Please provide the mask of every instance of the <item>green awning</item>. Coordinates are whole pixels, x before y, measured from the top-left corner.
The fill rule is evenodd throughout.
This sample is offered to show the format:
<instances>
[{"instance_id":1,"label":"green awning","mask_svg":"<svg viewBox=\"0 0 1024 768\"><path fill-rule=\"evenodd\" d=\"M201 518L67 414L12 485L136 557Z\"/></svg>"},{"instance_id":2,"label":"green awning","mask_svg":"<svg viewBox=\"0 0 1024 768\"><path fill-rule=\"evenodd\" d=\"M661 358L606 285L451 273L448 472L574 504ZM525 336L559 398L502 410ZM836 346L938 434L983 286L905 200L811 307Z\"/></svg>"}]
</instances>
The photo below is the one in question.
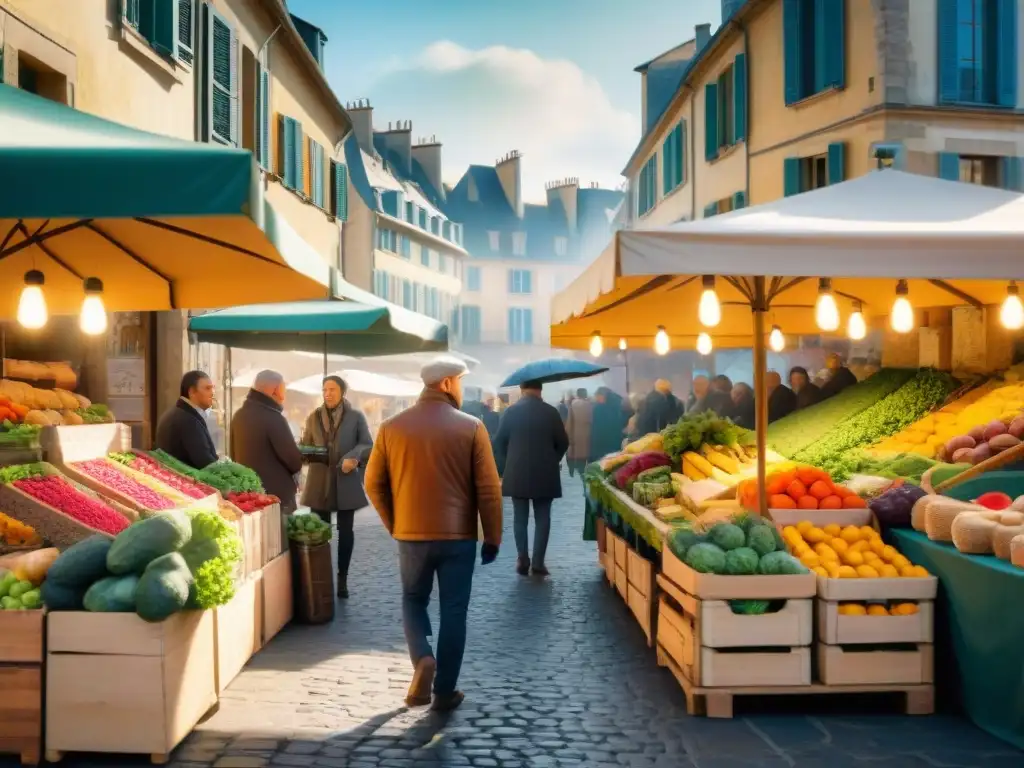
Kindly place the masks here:
<instances>
[{"instance_id":1,"label":"green awning","mask_svg":"<svg viewBox=\"0 0 1024 768\"><path fill-rule=\"evenodd\" d=\"M322 299L328 295L330 268L322 256L292 245L298 238L264 201L259 169L248 151L147 133L79 111L7 85L0 85L0 316L14 318L26 272L41 270L50 314L76 314L82 305L86 278L102 280L104 302L108 311L155 311L177 309L207 309L259 302Z\"/></svg>"}]
</instances>

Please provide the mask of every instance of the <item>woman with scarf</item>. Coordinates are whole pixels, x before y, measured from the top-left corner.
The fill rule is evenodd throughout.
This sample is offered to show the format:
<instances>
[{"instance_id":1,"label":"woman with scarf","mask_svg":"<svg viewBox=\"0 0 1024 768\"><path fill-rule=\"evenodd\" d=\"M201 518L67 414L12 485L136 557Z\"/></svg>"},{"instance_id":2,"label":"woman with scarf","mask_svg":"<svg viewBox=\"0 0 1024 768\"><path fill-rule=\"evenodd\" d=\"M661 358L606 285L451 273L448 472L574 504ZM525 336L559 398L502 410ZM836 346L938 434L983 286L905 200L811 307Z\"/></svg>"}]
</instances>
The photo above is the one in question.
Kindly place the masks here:
<instances>
[{"instance_id":1,"label":"woman with scarf","mask_svg":"<svg viewBox=\"0 0 1024 768\"><path fill-rule=\"evenodd\" d=\"M373 443L364 414L353 408L345 396L347 385L338 375L324 377L322 390L324 402L307 417L300 443L328 449L324 461L311 461L301 502L330 524L332 511L337 517L337 566L338 570L337 595L341 598L348 598L347 576L354 545L353 521L355 512L368 504L363 488L363 474Z\"/></svg>"}]
</instances>

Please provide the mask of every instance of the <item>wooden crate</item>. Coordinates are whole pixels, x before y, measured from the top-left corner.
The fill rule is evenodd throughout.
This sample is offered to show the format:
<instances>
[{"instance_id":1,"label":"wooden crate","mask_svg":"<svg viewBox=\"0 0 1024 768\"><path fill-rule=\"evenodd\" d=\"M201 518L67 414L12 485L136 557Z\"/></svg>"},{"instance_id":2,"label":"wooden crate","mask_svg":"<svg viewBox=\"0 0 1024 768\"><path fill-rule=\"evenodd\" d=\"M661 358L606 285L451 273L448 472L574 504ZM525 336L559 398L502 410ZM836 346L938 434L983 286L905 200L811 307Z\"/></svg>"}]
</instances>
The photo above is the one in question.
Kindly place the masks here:
<instances>
[{"instance_id":1,"label":"wooden crate","mask_svg":"<svg viewBox=\"0 0 1024 768\"><path fill-rule=\"evenodd\" d=\"M655 638L656 622L655 602L652 596L642 594L631 582L627 587L627 604L640 626L647 640L648 647L652 647Z\"/></svg>"},{"instance_id":2,"label":"wooden crate","mask_svg":"<svg viewBox=\"0 0 1024 768\"><path fill-rule=\"evenodd\" d=\"M243 514L241 522L243 533L243 556L245 564L245 576L247 577L264 568L264 554L263 535L264 531L262 510Z\"/></svg>"},{"instance_id":3,"label":"wooden crate","mask_svg":"<svg viewBox=\"0 0 1024 768\"><path fill-rule=\"evenodd\" d=\"M22 765L36 765L40 762L42 743L42 666L38 664L0 665L0 753L19 754Z\"/></svg>"},{"instance_id":4,"label":"wooden crate","mask_svg":"<svg viewBox=\"0 0 1024 768\"><path fill-rule=\"evenodd\" d=\"M123 452L131 450L131 431L127 424L120 423L105 424L47 427L40 431L40 443L48 462L55 464L82 461L103 457L112 452Z\"/></svg>"},{"instance_id":5,"label":"wooden crate","mask_svg":"<svg viewBox=\"0 0 1024 768\"><path fill-rule=\"evenodd\" d=\"M645 634L649 647L653 646L657 613L657 603L654 565L631 548L627 550L627 603Z\"/></svg>"},{"instance_id":6,"label":"wooden crate","mask_svg":"<svg viewBox=\"0 0 1024 768\"><path fill-rule=\"evenodd\" d=\"M907 616L854 616L838 614L839 602L819 600L817 622L819 640L823 643L837 645L916 643L933 643L934 614L932 601L920 601L918 613Z\"/></svg>"},{"instance_id":7,"label":"wooden crate","mask_svg":"<svg viewBox=\"0 0 1024 768\"><path fill-rule=\"evenodd\" d=\"M901 684L932 684L934 664L933 648L932 644L918 644L909 648L885 649L865 649L854 646L842 646L819 643L817 647L818 672L821 683L832 686L896 685Z\"/></svg>"},{"instance_id":8,"label":"wooden crate","mask_svg":"<svg viewBox=\"0 0 1024 768\"><path fill-rule=\"evenodd\" d=\"M166 762L170 753L217 701L214 626L214 616L212 611L185 611L159 623L146 623L135 615L76 612L49 613L45 725L47 761L58 761L64 752L149 754L156 763Z\"/></svg>"},{"instance_id":9,"label":"wooden crate","mask_svg":"<svg viewBox=\"0 0 1024 768\"><path fill-rule=\"evenodd\" d=\"M938 581L935 576L921 578L913 577L885 578L817 578L817 595L827 601L864 601L903 600L918 601L936 599Z\"/></svg>"},{"instance_id":10,"label":"wooden crate","mask_svg":"<svg viewBox=\"0 0 1024 768\"><path fill-rule=\"evenodd\" d=\"M280 504L274 504L262 509L261 563L260 568L264 567L281 554L286 545L283 527L284 523Z\"/></svg>"},{"instance_id":11,"label":"wooden crate","mask_svg":"<svg viewBox=\"0 0 1024 768\"><path fill-rule=\"evenodd\" d=\"M615 582L615 554L617 547L616 542L622 542L624 548L624 542L615 534L611 531L607 529L606 534L605 564L606 574L610 585L614 586Z\"/></svg>"},{"instance_id":12,"label":"wooden crate","mask_svg":"<svg viewBox=\"0 0 1024 768\"><path fill-rule=\"evenodd\" d=\"M262 632L257 627L257 593L259 589L258 579L250 578L237 585L235 597L227 604L214 609L215 656L216 662L216 686L218 694L222 693L241 671L260 645Z\"/></svg>"},{"instance_id":13,"label":"wooden crate","mask_svg":"<svg viewBox=\"0 0 1024 768\"><path fill-rule=\"evenodd\" d=\"M45 610L16 610L14 611L0 611L0 663L16 663L39 664L43 662L43 649L45 618Z\"/></svg>"},{"instance_id":14,"label":"wooden crate","mask_svg":"<svg viewBox=\"0 0 1024 768\"><path fill-rule=\"evenodd\" d=\"M628 600L628 577L625 569L616 565L614 582L616 590L622 598L624 600Z\"/></svg>"},{"instance_id":15,"label":"wooden crate","mask_svg":"<svg viewBox=\"0 0 1024 768\"><path fill-rule=\"evenodd\" d=\"M614 539L614 558L615 564L618 568L625 569L627 568L627 552L629 548L626 542L623 538L616 536Z\"/></svg>"},{"instance_id":16,"label":"wooden crate","mask_svg":"<svg viewBox=\"0 0 1024 768\"><path fill-rule=\"evenodd\" d=\"M722 600L737 599L769 599L809 598L814 596L817 588L815 574L811 572L797 575L756 575L742 576L699 573L681 561L666 546L662 553L662 575L685 592L697 598Z\"/></svg>"},{"instance_id":17,"label":"wooden crate","mask_svg":"<svg viewBox=\"0 0 1024 768\"><path fill-rule=\"evenodd\" d=\"M262 605L262 645L265 645L293 619L294 602L292 580L291 551L286 551L265 567L258 580L261 589Z\"/></svg>"}]
</instances>

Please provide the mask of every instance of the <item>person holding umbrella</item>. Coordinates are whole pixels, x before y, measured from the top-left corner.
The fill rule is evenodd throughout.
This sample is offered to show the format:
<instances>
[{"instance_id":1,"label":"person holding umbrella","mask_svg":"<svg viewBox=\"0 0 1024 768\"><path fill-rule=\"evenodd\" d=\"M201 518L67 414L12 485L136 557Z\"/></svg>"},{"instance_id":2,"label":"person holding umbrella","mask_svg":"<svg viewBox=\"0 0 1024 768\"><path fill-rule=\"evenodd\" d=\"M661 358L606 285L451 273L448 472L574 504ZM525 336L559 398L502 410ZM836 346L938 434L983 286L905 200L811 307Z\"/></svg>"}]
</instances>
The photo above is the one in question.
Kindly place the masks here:
<instances>
[{"instance_id":1,"label":"person holding umbrella","mask_svg":"<svg viewBox=\"0 0 1024 768\"><path fill-rule=\"evenodd\" d=\"M569 447L569 439L558 410L542 399L542 383L535 380L527 380L520 385L522 397L505 411L494 439L494 453L502 483L502 495L512 499L514 518L513 528L517 551L516 572L522 575L532 574L546 576L549 572L545 565L545 557L550 531L550 513L553 499L561 497L560 464ZM533 507L535 527L532 563L529 554L528 527L531 501Z\"/></svg>"}]
</instances>

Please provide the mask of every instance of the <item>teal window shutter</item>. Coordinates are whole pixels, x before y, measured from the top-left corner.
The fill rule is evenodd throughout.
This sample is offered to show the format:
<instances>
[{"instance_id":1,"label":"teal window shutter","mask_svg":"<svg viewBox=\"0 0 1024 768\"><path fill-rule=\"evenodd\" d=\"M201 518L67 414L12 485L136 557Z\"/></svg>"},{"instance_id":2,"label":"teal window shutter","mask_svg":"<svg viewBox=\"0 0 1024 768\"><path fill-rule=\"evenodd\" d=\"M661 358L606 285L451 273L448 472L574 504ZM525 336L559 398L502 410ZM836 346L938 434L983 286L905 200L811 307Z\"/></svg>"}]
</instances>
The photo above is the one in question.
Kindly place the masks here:
<instances>
[{"instance_id":1,"label":"teal window shutter","mask_svg":"<svg viewBox=\"0 0 1024 768\"><path fill-rule=\"evenodd\" d=\"M814 0L814 91L818 92L831 88L843 88L845 84L845 53L846 31L845 25L846 7L845 0Z\"/></svg>"},{"instance_id":2,"label":"teal window shutter","mask_svg":"<svg viewBox=\"0 0 1024 768\"><path fill-rule=\"evenodd\" d=\"M801 192L801 162L800 158L786 158L784 161L784 197L796 195Z\"/></svg>"},{"instance_id":3,"label":"teal window shutter","mask_svg":"<svg viewBox=\"0 0 1024 768\"><path fill-rule=\"evenodd\" d=\"M746 207L746 195L745 191L737 191L732 198L732 204L733 210L739 210Z\"/></svg>"},{"instance_id":4,"label":"teal window shutter","mask_svg":"<svg viewBox=\"0 0 1024 768\"><path fill-rule=\"evenodd\" d=\"M687 123L684 119L680 125L680 144L679 163L680 183L687 183L687 162L689 154L688 141L688 134Z\"/></svg>"},{"instance_id":5,"label":"teal window shutter","mask_svg":"<svg viewBox=\"0 0 1024 768\"><path fill-rule=\"evenodd\" d=\"M206 134L208 138L226 144L239 146L238 94L239 90L238 65L238 40L234 28L212 6L203 5L209 23L206 25L208 58L206 64L206 80L208 84L206 98Z\"/></svg>"},{"instance_id":6,"label":"teal window shutter","mask_svg":"<svg viewBox=\"0 0 1024 768\"><path fill-rule=\"evenodd\" d=\"M178 15L177 0L152 0L154 6L153 17L153 35L150 41L154 48L163 55L173 58L177 56L178 28Z\"/></svg>"},{"instance_id":7,"label":"teal window shutter","mask_svg":"<svg viewBox=\"0 0 1024 768\"><path fill-rule=\"evenodd\" d=\"M305 169L303 140L304 134L301 123L297 120L292 119L292 128L294 137L292 146L293 150L292 163L294 171L295 190L300 193L304 193L305 185Z\"/></svg>"},{"instance_id":8,"label":"teal window shutter","mask_svg":"<svg viewBox=\"0 0 1024 768\"><path fill-rule=\"evenodd\" d=\"M1011 191L1024 192L1024 158L1020 157L1004 157L1002 160L1002 183L1003 188Z\"/></svg>"},{"instance_id":9,"label":"teal window shutter","mask_svg":"<svg viewBox=\"0 0 1024 768\"><path fill-rule=\"evenodd\" d=\"M937 20L938 32L937 39L939 94L939 103L955 104L959 99L958 30L958 0L937 0Z\"/></svg>"},{"instance_id":10,"label":"teal window shutter","mask_svg":"<svg viewBox=\"0 0 1024 768\"><path fill-rule=\"evenodd\" d=\"M184 63L191 65L194 59L194 0L177 0L177 28L178 32L177 47L177 58Z\"/></svg>"},{"instance_id":11,"label":"teal window shutter","mask_svg":"<svg viewBox=\"0 0 1024 768\"><path fill-rule=\"evenodd\" d=\"M671 132L662 144L661 150L662 168L663 194L667 194L672 190L671 175L671 162L672 136Z\"/></svg>"},{"instance_id":12,"label":"teal window shutter","mask_svg":"<svg viewBox=\"0 0 1024 768\"><path fill-rule=\"evenodd\" d=\"M311 199L314 205L324 209L324 147L310 138L309 154L310 166L310 185Z\"/></svg>"},{"instance_id":13,"label":"teal window shutter","mask_svg":"<svg viewBox=\"0 0 1024 768\"><path fill-rule=\"evenodd\" d=\"M125 23L137 30L140 30L140 17L141 11L140 4L140 0L123 0L122 16Z\"/></svg>"},{"instance_id":14,"label":"teal window shutter","mask_svg":"<svg viewBox=\"0 0 1024 768\"><path fill-rule=\"evenodd\" d=\"M1018 69L1019 65L1018 50L1018 0L994 0L996 23L994 34L989 37L995 37L995 103L1000 106L1010 108L1017 108L1018 96Z\"/></svg>"},{"instance_id":15,"label":"teal window shutter","mask_svg":"<svg viewBox=\"0 0 1024 768\"><path fill-rule=\"evenodd\" d=\"M333 213L336 218L342 221L347 221L348 217L348 198L347 175L347 167L341 163L333 163Z\"/></svg>"},{"instance_id":16,"label":"teal window shutter","mask_svg":"<svg viewBox=\"0 0 1024 768\"><path fill-rule=\"evenodd\" d=\"M734 78L733 89L734 141L743 142L747 137L748 82L746 54L740 53L735 58L733 68Z\"/></svg>"},{"instance_id":17,"label":"teal window shutter","mask_svg":"<svg viewBox=\"0 0 1024 768\"><path fill-rule=\"evenodd\" d=\"M282 179L284 186L290 189L296 189L296 174L294 166L295 150L294 146L295 140L294 119L280 114L279 119L279 155L278 172Z\"/></svg>"},{"instance_id":18,"label":"teal window shutter","mask_svg":"<svg viewBox=\"0 0 1024 768\"><path fill-rule=\"evenodd\" d=\"M256 134L257 150L256 154L258 163L264 168L269 170L271 161L270 156L270 73L263 65L257 64L257 119Z\"/></svg>"},{"instance_id":19,"label":"teal window shutter","mask_svg":"<svg viewBox=\"0 0 1024 768\"><path fill-rule=\"evenodd\" d=\"M704 213L703 217L708 218L712 217L718 214L718 206L719 208L718 200L709 204L704 207Z\"/></svg>"},{"instance_id":20,"label":"teal window shutter","mask_svg":"<svg viewBox=\"0 0 1024 768\"><path fill-rule=\"evenodd\" d=\"M942 179L954 181L959 181L960 177L959 168L959 155L954 153L948 153L944 152L938 154L938 176Z\"/></svg>"},{"instance_id":21,"label":"teal window shutter","mask_svg":"<svg viewBox=\"0 0 1024 768\"><path fill-rule=\"evenodd\" d=\"M803 48L804 39L802 5L802 0L783 0L783 44L784 66L784 98L787 105L800 101L805 95L804 90L805 52Z\"/></svg>"},{"instance_id":22,"label":"teal window shutter","mask_svg":"<svg viewBox=\"0 0 1024 768\"><path fill-rule=\"evenodd\" d=\"M717 97L718 89L717 84L706 84L705 89L705 157L708 161L713 160L717 157L719 148L718 141L719 134L718 115L718 101Z\"/></svg>"},{"instance_id":23,"label":"teal window shutter","mask_svg":"<svg viewBox=\"0 0 1024 768\"><path fill-rule=\"evenodd\" d=\"M846 179L846 174L845 151L846 147L844 142L837 142L828 144L827 153L827 183L830 185L840 183Z\"/></svg>"}]
</instances>

